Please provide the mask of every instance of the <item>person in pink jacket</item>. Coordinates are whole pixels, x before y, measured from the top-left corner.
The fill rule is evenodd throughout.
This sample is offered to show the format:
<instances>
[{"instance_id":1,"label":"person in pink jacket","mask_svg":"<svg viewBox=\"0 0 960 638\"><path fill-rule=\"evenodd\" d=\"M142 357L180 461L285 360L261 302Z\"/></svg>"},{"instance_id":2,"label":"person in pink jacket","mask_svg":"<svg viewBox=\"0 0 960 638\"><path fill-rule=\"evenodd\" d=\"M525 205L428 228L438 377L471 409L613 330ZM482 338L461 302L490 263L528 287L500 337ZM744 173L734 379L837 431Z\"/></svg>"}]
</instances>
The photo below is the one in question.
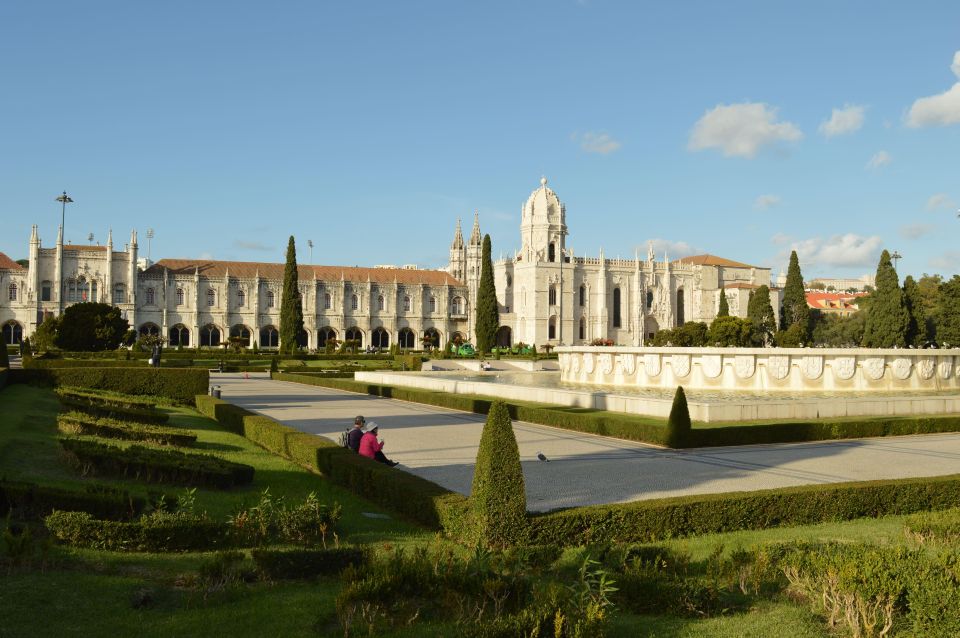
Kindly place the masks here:
<instances>
[{"instance_id":1,"label":"person in pink jacket","mask_svg":"<svg viewBox=\"0 0 960 638\"><path fill-rule=\"evenodd\" d=\"M385 464L392 467L397 465L400 462L388 460L382 452L384 444L383 439L378 439L378 425L372 421L367 423L364 429L364 433L360 441L359 454Z\"/></svg>"}]
</instances>

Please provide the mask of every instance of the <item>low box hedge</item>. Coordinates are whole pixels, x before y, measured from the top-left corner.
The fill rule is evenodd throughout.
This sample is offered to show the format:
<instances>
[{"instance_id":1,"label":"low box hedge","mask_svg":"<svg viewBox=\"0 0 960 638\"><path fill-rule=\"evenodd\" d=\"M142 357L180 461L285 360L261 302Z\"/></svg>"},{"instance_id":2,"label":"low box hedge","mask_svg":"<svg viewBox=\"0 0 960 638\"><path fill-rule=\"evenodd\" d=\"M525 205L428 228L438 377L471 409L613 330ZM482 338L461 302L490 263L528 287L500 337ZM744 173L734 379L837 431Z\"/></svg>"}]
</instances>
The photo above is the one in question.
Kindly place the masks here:
<instances>
[{"instance_id":1,"label":"low box hedge","mask_svg":"<svg viewBox=\"0 0 960 638\"><path fill-rule=\"evenodd\" d=\"M420 477L391 468L361 456L322 437L305 433L221 400L205 395L198 395L195 399L198 410L205 415L216 420L229 430L242 435L266 449L320 474L363 497L401 514L431 529L443 529L458 537L464 525L467 501L465 497Z\"/></svg>"},{"instance_id":2,"label":"low box hedge","mask_svg":"<svg viewBox=\"0 0 960 638\"><path fill-rule=\"evenodd\" d=\"M960 432L960 415L921 416L857 419L837 421L806 421L732 425L708 427L694 427L683 447L705 447L849 439L856 438L898 436L920 434Z\"/></svg>"},{"instance_id":3,"label":"low box hedge","mask_svg":"<svg viewBox=\"0 0 960 638\"><path fill-rule=\"evenodd\" d=\"M251 483L254 476L254 467L228 461L215 456L169 450L156 450L136 445L124 448L73 438L59 438L60 444L77 466L85 470L91 469L99 474L153 482L212 487L223 489Z\"/></svg>"},{"instance_id":4,"label":"low box hedge","mask_svg":"<svg viewBox=\"0 0 960 638\"><path fill-rule=\"evenodd\" d=\"M83 511L99 518L120 520L130 518L140 513L148 503L145 498L130 495L127 491L105 486L90 485L83 490L73 490L59 487L40 485L29 482L0 480L0 514L5 515L10 514L15 518L21 520L33 520L41 518L57 509Z\"/></svg>"},{"instance_id":5,"label":"low box hedge","mask_svg":"<svg viewBox=\"0 0 960 638\"><path fill-rule=\"evenodd\" d=\"M156 407L156 399L127 395L111 394L79 388L63 387L58 387L55 391L58 396L78 400L84 400L96 402L105 405L118 407L126 409L136 408L149 410Z\"/></svg>"},{"instance_id":6,"label":"low box hedge","mask_svg":"<svg viewBox=\"0 0 960 638\"><path fill-rule=\"evenodd\" d=\"M93 417L81 412L71 412L57 416L58 428L60 432L70 435L85 435L126 440L141 441L158 445L191 446L196 442L197 434L178 429L135 423L127 423L113 419Z\"/></svg>"},{"instance_id":7,"label":"low box hedge","mask_svg":"<svg viewBox=\"0 0 960 638\"><path fill-rule=\"evenodd\" d=\"M800 525L946 509L960 504L960 474L936 477L801 486L762 491L690 496L583 507L536 515L530 518L531 542L537 544L580 545L597 542L648 542L671 538L741 530Z\"/></svg>"},{"instance_id":8,"label":"low box hedge","mask_svg":"<svg viewBox=\"0 0 960 638\"><path fill-rule=\"evenodd\" d=\"M367 554L363 549L354 547L336 547L338 548L281 550L265 549L258 549L251 552L252 557L260 573L272 580L307 579L338 574L348 566L361 566L367 562Z\"/></svg>"},{"instance_id":9,"label":"low box hedge","mask_svg":"<svg viewBox=\"0 0 960 638\"><path fill-rule=\"evenodd\" d=\"M158 552L211 550L229 546L229 527L223 523L188 515L147 516L131 522L100 520L85 512L65 511L55 511L45 518L44 523L53 536L62 542L75 546L112 551L127 551Z\"/></svg>"},{"instance_id":10,"label":"low box hedge","mask_svg":"<svg viewBox=\"0 0 960 638\"><path fill-rule=\"evenodd\" d=\"M8 368L0 368L0 391L7 385L8 381Z\"/></svg>"},{"instance_id":11,"label":"low box hedge","mask_svg":"<svg viewBox=\"0 0 960 638\"><path fill-rule=\"evenodd\" d=\"M71 369L22 369L12 370L9 379L10 383L27 383L57 387L62 386L79 387L117 392L123 394L164 397L180 403L191 403L195 395L207 392L209 385L209 372L205 369L159 369L147 368L141 369L88 367Z\"/></svg>"},{"instance_id":12,"label":"low box hedge","mask_svg":"<svg viewBox=\"0 0 960 638\"><path fill-rule=\"evenodd\" d=\"M168 422L170 415L154 408L145 409L137 408L125 408L115 405L104 404L95 399L60 396L59 400L61 405L64 409L83 413L94 417L119 420L143 424L160 424Z\"/></svg>"},{"instance_id":13,"label":"low box hedge","mask_svg":"<svg viewBox=\"0 0 960 638\"><path fill-rule=\"evenodd\" d=\"M144 368L148 367L145 361L141 360L120 360L100 359L96 360L74 359L57 359L34 357L29 357L23 361L23 367L30 369L58 369L81 368L97 367L98 368Z\"/></svg>"}]
</instances>

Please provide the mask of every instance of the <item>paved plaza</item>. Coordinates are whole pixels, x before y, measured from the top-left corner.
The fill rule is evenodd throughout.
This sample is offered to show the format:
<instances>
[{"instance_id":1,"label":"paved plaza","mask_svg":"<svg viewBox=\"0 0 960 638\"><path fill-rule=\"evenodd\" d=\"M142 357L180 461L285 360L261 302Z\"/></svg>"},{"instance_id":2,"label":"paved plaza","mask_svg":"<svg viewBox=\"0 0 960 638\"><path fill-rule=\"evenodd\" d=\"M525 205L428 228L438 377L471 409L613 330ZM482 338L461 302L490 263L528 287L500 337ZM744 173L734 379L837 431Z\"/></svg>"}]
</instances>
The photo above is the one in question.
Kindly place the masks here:
<instances>
[{"instance_id":1,"label":"paved plaza","mask_svg":"<svg viewBox=\"0 0 960 638\"><path fill-rule=\"evenodd\" d=\"M797 485L941 475L960 472L960 433L805 443L674 450L522 422L514 423L526 483L528 507L532 511L671 496L766 489ZM463 494L469 493L484 417L470 413L313 386L269 380L265 374L211 374L211 383L221 386L224 399L298 429L336 440L359 413L379 424L387 457L400 461L397 470L410 472ZM547 456L549 463L536 460L537 451Z\"/></svg>"}]
</instances>

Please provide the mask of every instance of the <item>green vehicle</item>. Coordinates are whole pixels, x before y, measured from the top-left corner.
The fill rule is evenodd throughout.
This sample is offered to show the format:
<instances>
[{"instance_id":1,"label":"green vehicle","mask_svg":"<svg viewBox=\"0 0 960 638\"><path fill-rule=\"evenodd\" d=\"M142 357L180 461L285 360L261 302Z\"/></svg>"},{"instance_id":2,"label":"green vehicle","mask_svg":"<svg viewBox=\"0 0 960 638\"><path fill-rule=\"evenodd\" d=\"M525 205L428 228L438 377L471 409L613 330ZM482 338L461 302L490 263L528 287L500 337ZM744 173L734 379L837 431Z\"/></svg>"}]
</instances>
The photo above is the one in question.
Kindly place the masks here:
<instances>
[{"instance_id":1,"label":"green vehicle","mask_svg":"<svg viewBox=\"0 0 960 638\"><path fill-rule=\"evenodd\" d=\"M462 343L456 350L456 354L463 356L471 356L475 355L476 351L472 344L468 343Z\"/></svg>"}]
</instances>

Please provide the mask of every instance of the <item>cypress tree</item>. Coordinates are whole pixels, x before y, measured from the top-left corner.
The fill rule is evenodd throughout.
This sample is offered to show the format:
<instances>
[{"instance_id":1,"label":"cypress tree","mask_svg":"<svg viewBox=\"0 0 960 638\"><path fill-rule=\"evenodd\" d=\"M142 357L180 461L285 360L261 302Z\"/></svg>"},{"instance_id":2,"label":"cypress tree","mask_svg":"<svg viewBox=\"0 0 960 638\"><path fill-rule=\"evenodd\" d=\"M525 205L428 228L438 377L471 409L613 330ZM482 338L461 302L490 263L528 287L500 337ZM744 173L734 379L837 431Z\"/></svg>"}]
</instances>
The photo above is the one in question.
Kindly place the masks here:
<instances>
[{"instance_id":1,"label":"cypress tree","mask_svg":"<svg viewBox=\"0 0 960 638\"><path fill-rule=\"evenodd\" d=\"M761 285L751 293L748 305L748 318L752 326L752 338L755 344L763 346L768 345L772 336L776 329L776 318L771 304L769 286Z\"/></svg>"},{"instance_id":2,"label":"cypress tree","mask_svg":"<svg viewBox=\"0 0 960 638\"><path fill-rule=\"evenodd\" d=\"M903 288L903 297L908 316L908 323L906 337L906 345L922 346L929 338L927 327L927 318L920 289L912 276L907 276L904 281Z\"/></svg>"},{"instance_id":3,"label":"cypress tree","mask_svg":"<svg viewBox=\"0 0 960 638\"><path fill-rule=\"evenodd\" d=\"M529 529L526 511L525 485L518 448L507 406L501 401L494 401L491 405L482 433L477 456L470 500L478 542L485 546L500 547L525 544L529 538Z\"/></svg>"},{"instance_id":4,"label":"cypress tree","mask_svg":"<svg viewBox=\"0 0 960 638\"><path fill-rule=\"evenodd\" d=\"M297 348L297 338L302 333L304 325L302 303L298 282L298 277L295 242L294 238L291 234L288 243L280 313L279 344L281 353L293 353Z\"/></svg>"},{"instance_id":5,"label":"cypress tree","mask_svg":"<svg viewBox=\"0 0 960 638\"><path fill-rule=\"evenodd\" d=\"M682 386L678 386L675 395L670 414L667 423L667 430L666 445L671 448L678 448L685 447L688 441L691 430L691 422L687 403Z\"/></svg>"},{"instance_id":6,"label":"cypress tree","mask_svg":"<svg viewBox=\"0 0 960 638\"><path fill-rule=\"evenodd\" d=\"M810 326L810 312L806 299L802 276L796 251L792 251L790 258L784 292L781 327L785 330L796 324L800 326L804 340L806 342Z\"/></svg>"},{"instance_id":7,"label":"cypress tree","mask_svg":"<svg viewBox=\"0 0 960 638\"><path fill-rule=\"evenodd\" d=\"M497 332L499 328L499 315L493 273L491 257L491 242L488 234L484 236L482 245L481 274L477 296L475 311L476 349L481 353L490 351L495 344Z\"/></svg>"},{"instance_id":8,"label":"cypress tree","mask_svg":"<svg viewBox=\"0 0 960 638\"><path fill-rule=\"evenodd\" d=\"M906 345L906 337L909 319L899 282L888 251L884 250L881 255L876 274L876 289L871 295L864 329L863 346L874 348L902 347Z\"/></svg>"},{"instance_id":9,"label":"cypress tree","mask_svg":"<svg viewBox=\"0 0 960 638\"><path fill-rule=\"evenodd\" d=\"M725 294L725 290L722 285L719 292L719 307L717 317L725 317L729 316L729 308L728 301Z\"/></svg>"},{"instance_id":10,"label":"cypress tree","mask_svg":"<svg viewBox=\"0 0 960 638\"><path fill-rule=\"evenodd\" d=\"M956 347L960 346L960 275L954 275L951 280L940 285L940 294L937 317L937 340L944 346Z\"/></svg>"}]
</instances>

